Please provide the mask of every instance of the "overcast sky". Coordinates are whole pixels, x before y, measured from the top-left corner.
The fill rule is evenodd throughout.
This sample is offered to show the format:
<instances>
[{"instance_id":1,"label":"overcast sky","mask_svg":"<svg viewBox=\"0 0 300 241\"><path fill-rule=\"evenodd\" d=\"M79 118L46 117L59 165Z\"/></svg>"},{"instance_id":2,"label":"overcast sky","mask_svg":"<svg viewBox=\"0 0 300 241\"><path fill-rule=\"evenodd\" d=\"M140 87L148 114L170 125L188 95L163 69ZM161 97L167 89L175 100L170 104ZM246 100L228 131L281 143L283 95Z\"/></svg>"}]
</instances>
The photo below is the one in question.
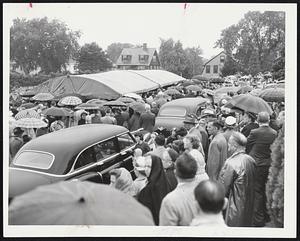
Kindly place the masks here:
<instances>
[{"instance_id":1,"label":"overcast sky","mask_svg":"<svg viewBox=\"0 0 300 241\"><path fill-rule=\"evenodd\" d=\"M11 26L13 18L40 18L46 16L50 19L59 19L66 23L71 30L79 30L83 33L79 41L82 46L85 43L97 42L100 47L106 49L109 44L116 42L138 44L147 43L148 47L153 47L159 50L160 42L160 38L166 39L172 37L175 41L180 40L184 48L200 46L203 51L203 57L210 58L222 50L214 47L214 43L220 38L221 31L233 24L235 24L249 11L281 10L281 6L277 4L221 4L187 3L186 9L184 9L184 3L83 3L32 3L32 9L28 3L21 3L19 4L6 4L4 9L8 17L6 19Z\"/></svg>"}]
</instances>

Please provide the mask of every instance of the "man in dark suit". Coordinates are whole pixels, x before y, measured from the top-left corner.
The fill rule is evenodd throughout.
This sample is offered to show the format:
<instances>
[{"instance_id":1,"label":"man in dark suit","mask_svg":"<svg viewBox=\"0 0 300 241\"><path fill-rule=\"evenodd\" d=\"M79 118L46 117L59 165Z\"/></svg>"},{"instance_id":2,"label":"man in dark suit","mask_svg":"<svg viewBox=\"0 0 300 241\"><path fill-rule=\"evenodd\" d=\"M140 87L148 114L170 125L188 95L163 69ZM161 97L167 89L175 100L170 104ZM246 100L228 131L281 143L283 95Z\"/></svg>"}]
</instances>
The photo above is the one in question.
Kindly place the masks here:
<instances>
[{"instance_id":1,"label":"man in dark suit","mask_svg":"<svg viewBox=\"0 0 300 241\"><path fill-rule=\"evenodd\" d=\"M246 153L255 159L256 163L256 168L254 190L255 188L254 201L254 207L253 226L261 227L265 226L265 224L269 219L266 208L266 198L265 189L271 162L271 153L270 146L274 141L277 135L277 132L269 126L270 118L269 114L266 112L259 112L257 121L258 119L259 128L251 130L250 134L247 139Z\"/></svg>"},{"instance_id":2,"label":"man in dark suit","mask_svg":"<svg viewBox=\"0 0 300 241\"><path fill-rule=\"evenodd\" d=\"M142 114L141 114L139 122L140 122L140 127L144 129L146 131L152 133L155 123L155 115L151 112L151 108L150 105L146 104L145 106L145 110L147 110Z\"/></svg>"}]
</instances>

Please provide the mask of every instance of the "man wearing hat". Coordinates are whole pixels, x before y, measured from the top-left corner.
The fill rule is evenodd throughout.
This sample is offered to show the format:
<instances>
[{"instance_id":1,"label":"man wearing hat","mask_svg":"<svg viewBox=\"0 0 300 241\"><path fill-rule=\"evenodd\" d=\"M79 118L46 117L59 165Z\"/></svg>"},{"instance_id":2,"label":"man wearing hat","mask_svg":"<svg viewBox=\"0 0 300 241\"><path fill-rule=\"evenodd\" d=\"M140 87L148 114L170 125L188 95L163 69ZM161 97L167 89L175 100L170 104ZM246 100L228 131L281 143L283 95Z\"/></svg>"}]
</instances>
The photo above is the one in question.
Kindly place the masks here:
<instances>
[{"instance_id":1,"label":"man wearing hat","mask_svg":"<svg viewBox=\"0 0 300 241\"><path fill-rule=\"evenodd\" d=\"M246 137L248 137L251 131L251 130L256 129L260 126L255 122L256 118L255 114L250 112L245 112L243 116L242 125L245 124L243 128L241 129L241 133Z\"/></svg>"},{"instance_id":2,"label":"man wearing hat","mask_svg":"<svg viewBox=\"0 0 300 241\"><path fill-rule=\"evenodd\" d=\"M225 118L224 126L223 130L224 128L224 132L223 134L227 142L227 146L228 144L228 142L230 137L235 130L237 126L237 122L235 117L229 116ZM231 154L227 152L227 159L230 155Z\"/></svg>"},{"instance_id":3,"label":"man wearing hat","mask_svg":"<svg viewBox=\"0 0 300 241\"><path fill-rule=\"evenodd\" d=\"M13 136L10 137L9 144L9 149L11 160L13 159L16 154L23 145L24 144L23 142L22 135L24 131L19 127L15 127L13 131Z\"/></svg>"}]
</instances>

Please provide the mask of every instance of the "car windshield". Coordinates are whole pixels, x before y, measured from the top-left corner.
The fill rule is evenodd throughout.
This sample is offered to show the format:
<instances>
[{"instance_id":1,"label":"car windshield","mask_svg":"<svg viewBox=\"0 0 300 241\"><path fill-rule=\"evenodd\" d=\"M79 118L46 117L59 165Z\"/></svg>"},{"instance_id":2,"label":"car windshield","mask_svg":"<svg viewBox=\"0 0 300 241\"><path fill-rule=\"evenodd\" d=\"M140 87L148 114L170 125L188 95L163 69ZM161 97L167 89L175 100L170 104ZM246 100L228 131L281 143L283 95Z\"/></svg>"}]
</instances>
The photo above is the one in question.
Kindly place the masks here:
<instances>
[{"instance_id":1,"label":"car windshield","mask_svg":"<svg viewBox=\"0 0 300 241\"><path fill-rule=\"evenodd\" d=\"M177 107L173 106L175 107L166 107L161 110L160 115L161 116L169 116L184 117L186 114L186 109L182 107Z\"/></svg>"},{"instance_id":2,"label":"car windshield","mask_svg":"<svg viewBox=\"0 0 300 241\"><path fill-rule=\"evenodd\" d=\"M20 153L14 161L14 165L26 167L41 169L45 169L44 170L48 169L52 166L54 159L54 155L50 154L50 153L34 151L25 151L21 153Z\"/></svg>"}]
</instances>

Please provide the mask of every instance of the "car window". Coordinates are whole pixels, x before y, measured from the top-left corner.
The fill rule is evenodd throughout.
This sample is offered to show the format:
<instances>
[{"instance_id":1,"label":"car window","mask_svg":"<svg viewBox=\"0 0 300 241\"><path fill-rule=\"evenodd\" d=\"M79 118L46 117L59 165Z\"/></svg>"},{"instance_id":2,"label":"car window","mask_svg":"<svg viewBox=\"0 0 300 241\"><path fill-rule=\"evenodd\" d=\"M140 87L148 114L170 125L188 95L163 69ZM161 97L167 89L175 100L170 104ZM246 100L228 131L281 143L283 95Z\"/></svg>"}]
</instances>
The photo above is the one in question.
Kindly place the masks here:
<instances>
[{"instance_id":1,"label":"car window","mask_svg":"<svg viewBox=\"0 0 300 241\"><path fill-rule=\"evenodd\" d=\"M135 144L134 140L132 138L127 132L126 134L124 134L120 136L118 136L118 139L120 150L123 150Z\"/></svg>"},{"instance_id":2,"label":"car window","mask_svg":"<svg viewBox=\"0 0 300 241\"><path fill-rule=\"evenodd\" d=\"M88 164L96 162L95 152L93 147L90 147L81 153L79 157L77 159L76 163L74 167L75 170L84 166L88 165Z\"/></svg>"},{"instance_id":3,"label":"car window","mask_svg":"<svg viewBox=\"0 0 300 241\"><path fill-rule=\"evenodd\" d=\"M172 106L173 107L169 106L171 107L166 107L161 110L160 115L161 116L169 116L184 117L186 114L186 109L182 107L178 107Z\"/></svg>"},{"instance_id":4,"label":"car window","mask_svg":"<svg viewBox=\"0 0 300 241\"><path fill-rule=\"evenodd\" d=\"M117 153L118 152L115 144L114 139L111 139L94 145L94 148L97 162L98 161L104 159L112 155Z\"/></svg>"},{"instance_id":5,"label":"car window","mask_svg":"<svg viewBox=\"0 0 300 241\"><path fill-rule=\"evenodd\" d=\"M42 169L50 169L51 165L52 166L54 159L54 155L50 154L50 153L34 151L23 151L18 155L16 159L14 159L13 164L20 166L33 168Z\"/></svg>"}]
</instances>

